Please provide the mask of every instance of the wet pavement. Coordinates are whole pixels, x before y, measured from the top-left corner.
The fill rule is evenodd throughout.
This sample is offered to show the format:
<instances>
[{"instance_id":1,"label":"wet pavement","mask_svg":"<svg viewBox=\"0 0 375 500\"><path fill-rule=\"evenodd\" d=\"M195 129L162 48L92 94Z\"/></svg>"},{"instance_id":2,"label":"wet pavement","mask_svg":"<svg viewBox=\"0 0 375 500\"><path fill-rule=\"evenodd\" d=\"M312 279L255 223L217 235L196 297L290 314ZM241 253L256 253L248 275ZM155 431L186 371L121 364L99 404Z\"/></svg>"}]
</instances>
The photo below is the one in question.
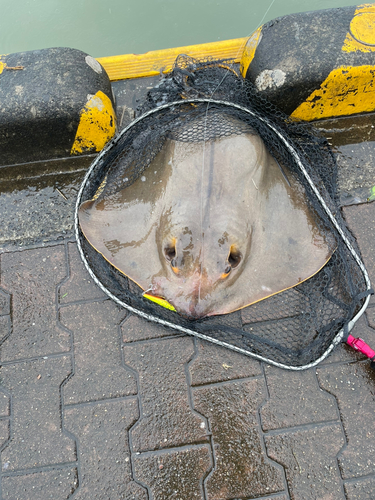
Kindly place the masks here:
<instances>
[{"instance_id":1,"label":"wet pavement","mask_svg":"<svg viewBox=\"0 0 375 500\"><path fill-rule=\"evenodd\" d=\"M275 368L217 346L172 332L126 312L106 297L91 280L80 261L75 242L64 241L46 246L6 252L1 254L0 324L2 340L1 353L0 426L1 446L1 498L15 500L64 499L202 499L213 500L226 499L371 500L375 489L375 374L360 354L340 345L327 360L316 368L296 373ZM375 283L374 235L375 231L375 203L346 207L344 216L357 237L370 275ZM375 303L374 299L354 330L354 335L363 337L370 345L375 346Z\"/></svg>"},{"instance_id":2,"label":"wet pavement","mask_svg":"<svg viewBox=\"0 0 375 500\"><path fill-rule=\"evenodd\" d=\"M375 500L375 373L363 356L342 344L318 367L302 372L289 372L192 337L182 335L128 313L105 296L83 268L73 236L73 209L78 187L91 158L57 162L32 165L1 169L0 196L0 333L1 337L0 434L1 456L0 499L23 500L65 499L100 500L246 500L250 499L297 500ZM370 278L375 284L375 202L343 207L344 215L359 244ZM363 193L374 183L372 122L367 122L368 142L350 150L362 163L365 179L359 178L352 160L346 170L344 155L340 167L342 193L350 200L353 192ZM375 297L352 333L375 348ZM350 142L341 140L344 128L332 123L325 127L337 149L351 147ZM131 120L133 102L118 99L126 120Z\"/></svg>"}]
</instances>

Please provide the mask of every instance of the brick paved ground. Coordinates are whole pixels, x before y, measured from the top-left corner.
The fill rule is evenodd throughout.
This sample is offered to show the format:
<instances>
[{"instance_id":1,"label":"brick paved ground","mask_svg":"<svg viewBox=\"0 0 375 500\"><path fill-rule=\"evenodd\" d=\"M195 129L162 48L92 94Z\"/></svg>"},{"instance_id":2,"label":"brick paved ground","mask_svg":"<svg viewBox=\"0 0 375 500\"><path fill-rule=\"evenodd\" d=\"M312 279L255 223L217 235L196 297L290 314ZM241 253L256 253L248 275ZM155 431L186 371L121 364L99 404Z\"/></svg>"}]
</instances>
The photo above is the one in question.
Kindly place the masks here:
<instances>
[{"instance_id":1,"label":"brick paved ground","mask_svg":"<svg viewBox=\"0 0 375 500\"><path fill-rule=\"evenodd\" d=\"M91 282L81 263L74 242L1 254L0 309L1 352L0 423L1 455L1 498L16 500L72 499L89 500L233 499L314 500L373 500L375 495L375 374L362 357L344 346L337 348L330 358L315 369L297 373L277 369L217 346L171 332L127 313L112 302ZM371 277L375 284L375 208L374 204L345 208L345 215L358 240ZM375 346L375 302L373 298L371 305L353 332Z\"/></svg>"}]
</instances>

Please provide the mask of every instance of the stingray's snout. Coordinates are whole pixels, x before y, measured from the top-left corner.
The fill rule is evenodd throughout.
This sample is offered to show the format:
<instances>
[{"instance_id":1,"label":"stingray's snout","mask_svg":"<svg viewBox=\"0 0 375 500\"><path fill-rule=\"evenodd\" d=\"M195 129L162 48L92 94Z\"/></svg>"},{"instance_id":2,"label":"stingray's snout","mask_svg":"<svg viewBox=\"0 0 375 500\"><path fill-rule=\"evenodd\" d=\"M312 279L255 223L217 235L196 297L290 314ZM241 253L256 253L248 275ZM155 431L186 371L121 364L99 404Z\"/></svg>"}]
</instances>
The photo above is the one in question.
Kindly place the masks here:
<instances>
[{"instance_id":1,"label":"stingray's snout","mask_svg":"<svg viewBox=\"0 0 375 500\"><path fill-rule=\"evenodd\" d=\"M164 255L172 270L175 275L184 275L184 277L195 272L199 269L200 273L210 276L213 281L226 279L231 274L232 270L237 268L240 264L242 260L242 253L236 244L231 244L224 259L225 252L218 252L216 247L206 250L208 253L204 262L201 261L202 255L197 260L193 258L190 252L180 252L184 255L179 255L178 248L178 242L177 238L173 237L164 245ZM206 269L207 262L209 264Z\"/></svg>"},{"instance_id":2,"label":"stingray's snout","mask_svg":"<svg viewBox=\"0 0 375 500\"><path fill-rule=\"evenodd\" d=\"M202 253L202 248L194 249L191 244L189 250L187 245L182 245L180 239L173 237L164 242L163 248L164 258L169 269L164 276L154 277L154 293L163 297L175 308L177 312L187 319L194 320L215 314L223 310L222 303L226 296L226 287L234 283L243 262L243 255L239 247L235 244L229 244L221 239L217 245L207 246ZM230 282L227 280L231 276Z\"/></svg>"}]
</instances>

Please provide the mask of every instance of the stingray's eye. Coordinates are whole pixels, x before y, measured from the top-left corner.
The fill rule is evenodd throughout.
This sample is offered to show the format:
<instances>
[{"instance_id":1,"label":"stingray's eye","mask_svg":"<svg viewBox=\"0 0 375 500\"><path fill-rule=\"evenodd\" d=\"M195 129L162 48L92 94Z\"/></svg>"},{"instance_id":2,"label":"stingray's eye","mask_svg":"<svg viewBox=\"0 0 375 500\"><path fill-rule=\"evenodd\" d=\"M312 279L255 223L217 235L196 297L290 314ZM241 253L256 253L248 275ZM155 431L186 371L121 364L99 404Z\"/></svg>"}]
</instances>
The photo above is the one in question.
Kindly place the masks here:
<instances>
[{"instance_id":1,"label":"stingray's eye","mask_svg":"<svg viewBox=\"0 0 375 500\"><path fill-rule=\"evenodd\" d=\"M239 264L242 258L242 255L240 251L233 245L230 247L230 251L228 257L228 261L231 267L232 268L236 268Z\"/></svg>"},{"instance_id":2,"label":"stingray's eye","mask_svg":"<svg viewBox=\"0 0 375 500\"><path fill-rule=\"evenodd\" d=\"M164 248L164 252L166 260L171 261L176 257L176 251L175 240L174 240Z\"/></svg>"}]
</instances>

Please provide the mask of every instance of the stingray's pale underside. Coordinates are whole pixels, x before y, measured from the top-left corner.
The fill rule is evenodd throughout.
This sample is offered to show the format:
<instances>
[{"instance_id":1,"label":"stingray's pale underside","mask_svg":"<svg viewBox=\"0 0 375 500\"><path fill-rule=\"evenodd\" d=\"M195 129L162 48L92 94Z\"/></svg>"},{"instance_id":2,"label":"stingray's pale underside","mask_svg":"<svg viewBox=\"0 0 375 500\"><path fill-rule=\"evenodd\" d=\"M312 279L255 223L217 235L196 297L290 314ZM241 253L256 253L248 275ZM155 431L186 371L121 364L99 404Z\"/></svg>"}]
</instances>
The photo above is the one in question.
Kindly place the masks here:
<instances>
[{"instance_id":1,"label":"stingray's pale underside","mask_svg":"<svg viewBox=\"0 0 375 500\"><path fill-rule=\"evenodd\" d=\"M79 222L86 240L115 267L149 293L165 298L180 313L191 318L229 313L296 285L317 273L329 259L335 247L334 239L327 237L317 218L308 207L304 190L293 174L284 167L284 172L267 151L261 138L255 134L242 134L205 142L190 143L167 140L162 149L151 164L133 184L114 194L83 202L79 210Z\"/></svg>"}]
</instances>

